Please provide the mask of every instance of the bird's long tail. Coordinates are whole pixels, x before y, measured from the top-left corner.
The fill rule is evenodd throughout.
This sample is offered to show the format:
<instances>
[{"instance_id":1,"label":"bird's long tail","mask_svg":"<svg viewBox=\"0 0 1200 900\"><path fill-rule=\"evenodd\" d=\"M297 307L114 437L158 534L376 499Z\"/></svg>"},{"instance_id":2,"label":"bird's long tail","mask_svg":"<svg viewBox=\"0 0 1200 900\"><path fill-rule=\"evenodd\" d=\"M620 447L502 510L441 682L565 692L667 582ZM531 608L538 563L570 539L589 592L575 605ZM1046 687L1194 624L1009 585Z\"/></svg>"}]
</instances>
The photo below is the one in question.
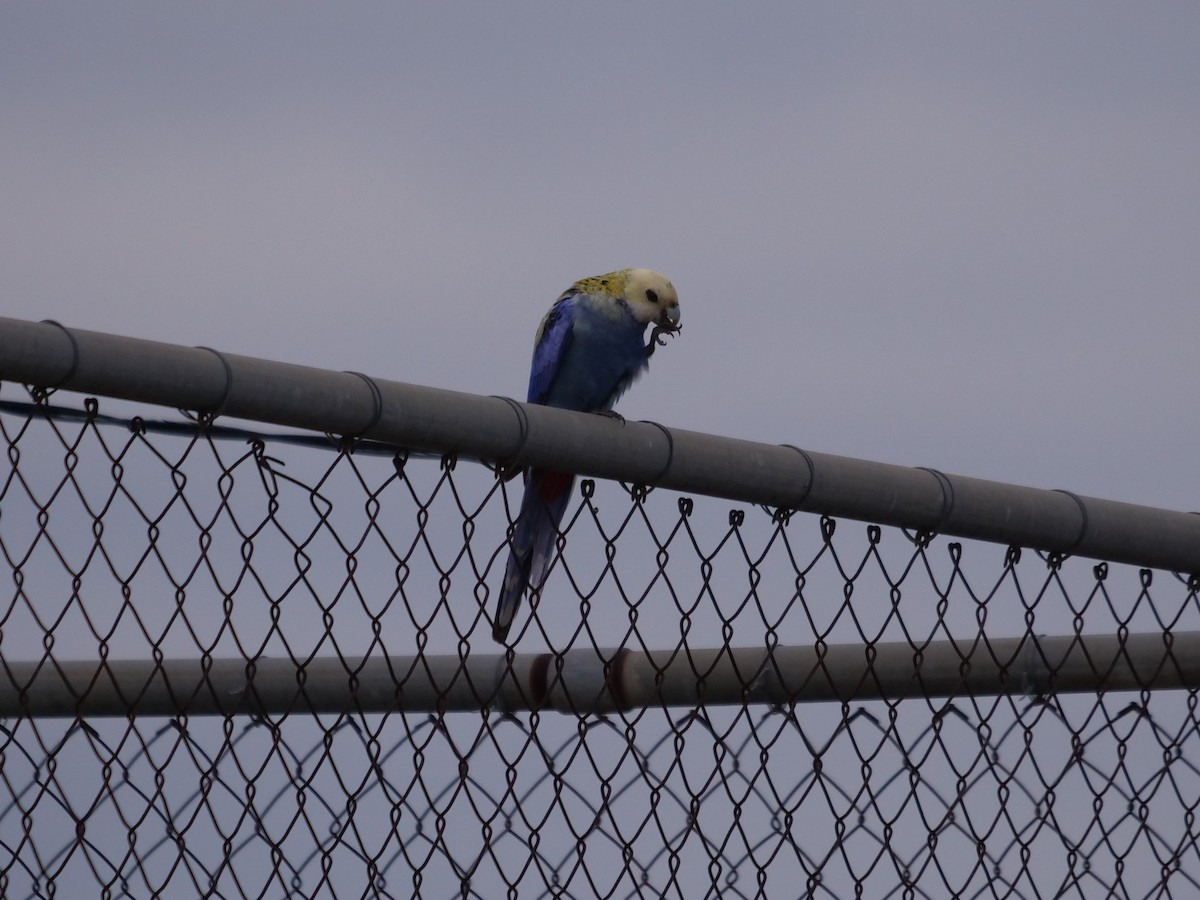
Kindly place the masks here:
<instances>
[{"instance_id":1,"label":"bird's long tail","mask_svg":"<svg viewBox=\"0 0 1200 900\"><path fill-rule=\"evenodd\" d=\"M510 553L493 623L493 639L504 644L526 589L539 590L544 580L555 550L559 526L569 500L574 479L572 474L552 470L534 469L527 472L524 496L519 514L514 526L510 547Z\"/></svg>"}]
</instances>

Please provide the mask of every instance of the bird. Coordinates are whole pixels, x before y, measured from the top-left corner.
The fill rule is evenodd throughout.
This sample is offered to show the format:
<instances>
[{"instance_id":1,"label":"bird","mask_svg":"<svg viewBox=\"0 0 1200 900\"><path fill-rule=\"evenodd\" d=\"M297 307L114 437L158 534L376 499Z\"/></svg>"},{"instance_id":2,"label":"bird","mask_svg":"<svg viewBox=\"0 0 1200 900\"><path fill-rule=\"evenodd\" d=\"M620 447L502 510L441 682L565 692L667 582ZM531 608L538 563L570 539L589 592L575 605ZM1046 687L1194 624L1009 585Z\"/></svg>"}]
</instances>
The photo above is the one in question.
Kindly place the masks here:
<instances>
[{"instance_id":1,"label":"bird","mask_svg":"<svg viewBox=\"0 0 1200 900\"><path fill-rule=\"evenodd\" d=\"M560 295L540 323L535 336L527 402L564 409L618 416L612 409L617 400L646 368L655 347L663 343L660 335L680 330L680 314L677 290L665 276L646 268L632 268L581 279ZM525 591L540 592L548 570L575 479L572 473L533 467L524 472L524 497L509 537L509 555L493 622L493 640L504 645ZM646 327L654 326L649 344L643 343Z\"/></svg>"}]
</instances>

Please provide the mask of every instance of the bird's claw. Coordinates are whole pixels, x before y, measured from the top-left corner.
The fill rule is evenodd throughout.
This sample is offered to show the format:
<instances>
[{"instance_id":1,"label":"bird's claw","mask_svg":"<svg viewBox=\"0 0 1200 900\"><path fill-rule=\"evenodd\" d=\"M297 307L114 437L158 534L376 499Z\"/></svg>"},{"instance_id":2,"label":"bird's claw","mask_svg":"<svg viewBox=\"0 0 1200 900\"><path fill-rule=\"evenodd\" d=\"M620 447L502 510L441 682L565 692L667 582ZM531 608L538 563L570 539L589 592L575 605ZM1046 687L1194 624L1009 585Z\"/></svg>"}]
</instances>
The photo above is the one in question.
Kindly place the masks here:
<instances>
[{"instance_id":1,"label":"bird's claw","mask_svg":"<svg viewBox=\"0 0 1200 900\"><path fill-rule=\"evenodd\" d=\"M668 325L656 324L653 328L646 349L646 355L648 359L654 352L656 346L665 346L666 342L664 337L669 336L674 337L681 329L683 325Z\"/></svg>"},{"instance_id":2,"label":"bird's claw","mask_svg":"<svg viewBox=\"0 0 1200 900\"><path fill-rule=\"evenodd\" d=\"M609 410L598 410L596 414L607 418L614 419L623 425L626 421L624 416L611 409Z\"/></svg>"}]
</instances>

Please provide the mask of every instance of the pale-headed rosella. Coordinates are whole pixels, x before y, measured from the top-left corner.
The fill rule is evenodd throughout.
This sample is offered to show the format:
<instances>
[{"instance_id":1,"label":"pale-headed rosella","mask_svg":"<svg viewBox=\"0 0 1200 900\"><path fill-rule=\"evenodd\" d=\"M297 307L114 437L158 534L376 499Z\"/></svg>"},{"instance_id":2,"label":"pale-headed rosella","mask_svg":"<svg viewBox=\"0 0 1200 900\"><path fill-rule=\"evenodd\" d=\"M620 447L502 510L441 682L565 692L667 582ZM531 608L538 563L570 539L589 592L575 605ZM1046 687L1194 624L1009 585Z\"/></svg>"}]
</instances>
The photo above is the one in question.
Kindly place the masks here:
<instances>
[{"instance_id":1,"label":"pale-headed rosella","mask_svg":"<svg viewBox=\"0 0 1200 900\"><path fill-rule=\"evenodd\" d=\"M655 271L636 268L579 280L560 296L540 323L536 336L527 399L532 403L585 412L608 413L622 393L646 369L660 332L678 330L680 318L677 292L669 280ZM539 594L554 554L561 521L573 489L574 474L547 469L526 470L524 498L510 537L510 553L493 623L493 639L504 644L526 589ZM644 343L645 328L652 323L655 327L649 344Z\"/></svg>"}]
</instances>

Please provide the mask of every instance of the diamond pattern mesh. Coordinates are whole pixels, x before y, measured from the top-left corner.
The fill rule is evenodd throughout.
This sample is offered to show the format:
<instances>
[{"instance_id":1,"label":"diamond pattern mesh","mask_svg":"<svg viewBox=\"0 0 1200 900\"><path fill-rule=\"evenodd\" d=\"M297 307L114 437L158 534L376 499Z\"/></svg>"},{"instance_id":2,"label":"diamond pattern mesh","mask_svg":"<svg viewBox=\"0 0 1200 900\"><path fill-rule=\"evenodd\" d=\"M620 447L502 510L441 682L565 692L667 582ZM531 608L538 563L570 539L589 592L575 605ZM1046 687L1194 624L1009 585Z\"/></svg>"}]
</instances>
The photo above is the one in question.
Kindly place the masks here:
<instances>
[{"instance_id":1,"label":"diamond pattern mesh","mask_svg":"<svg viewBox=\"0 0 1200 900\"><path fill-rule=\"evenodd\" d=\"M819 703L644 708L597 716L481 707L472 713L347 703L341 712L314 712L306 667L333 658L352 670L361 657L496 656L488 619L506 556L505 533L521 488L475 462L412 456L374 446L228 433L206 421L159 425L145 407L35 394L7 385L0 432L9 461L0 484L0 545L7 584L0 598L0 894L6 896L419 897L1161 897L1200 892L1196 845L1200 774L1194 690L931 696ZM700 648L907 642L916 651L934 641L1041 635L1180 634L1200 630L1196 584L1174 576L657 491L582 481L542 600L521 611L511 636L520 653L620 647L687 654ZM207 716L143 714L133 691L124 717L30 715L37 684L17 671L116 670L122 660L254 660L289 659L297 671L294 705L268 715Z\"/></svg>"}]
</instances>

